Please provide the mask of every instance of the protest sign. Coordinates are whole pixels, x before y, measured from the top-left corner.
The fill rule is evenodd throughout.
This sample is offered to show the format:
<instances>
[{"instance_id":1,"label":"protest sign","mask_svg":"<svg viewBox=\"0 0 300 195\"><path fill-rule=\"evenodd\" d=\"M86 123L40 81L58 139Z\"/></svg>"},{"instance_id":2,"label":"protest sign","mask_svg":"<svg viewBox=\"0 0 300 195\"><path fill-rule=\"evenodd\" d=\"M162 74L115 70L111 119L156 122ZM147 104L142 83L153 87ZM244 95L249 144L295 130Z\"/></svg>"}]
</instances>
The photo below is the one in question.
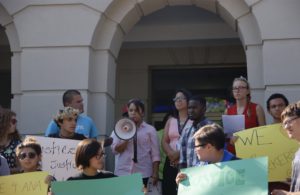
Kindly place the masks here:
<instances>
[{"instance_id":1,"label":"protest sign","mask_svg":"<svg viewBox=\"0 0 300 195\"><path fill-rule=\"evenodd\" d=\"M295 153L299 147L297 142L288 138L286 132L282 128L280 124L275 124L271 125L263 126L245 130L234 134L235 136L240 137L235 144L236 153L239 158L250 158L264 156L268 156L269 160L269 181L284 181L291 176L291 164Z\"/></svg>"},{"instance_id":2,"label":"protest sign","mask_svg":"<svg viewBox=\"0 0 300 195\"><path fill-rule=\"evenodd\" d=\"M143 186L142 182L142 178L140 174L132 174L134 175L123 176L104 179L79 180L66 181L58 182L52 182L52 191L56 195L64 195L68 194L77 195L93 195L98 194L121 195L142 195L144 194L142 190Z\"/></svg>"},{"instance_id":3,"label":"protest sign","mask_svg":"<svg viewBox=\"0 0 300 195\"><path fill-rule=\"evenodd\" d=\"M6 176L1 176L0 179L0 195L46 195L48 190L48 185L45 183L45 179L49 173L40 171L38 172L34 172L18 174Z\"/></svg>"},{"instance_id":4,"label":"protest sign","mask_svg":"<svg viewBox=\"0 0 300 195\"><path fill-rule=\"evenodd\" d=\"M180 170L187 175L187 179L183 180L179 185L178 191L178 195L197 195L201 194L206 195L229 195L227 194L234 195L254 195L265 195L268 193L267 172L267 165L268 165L266 156L261 158L236 160L213 164L206 165L198 167L194 167Z\"/></svg>"},{"instance_id":5,"label":"protest sign","mask_svg":"<svg viewBox=\"0 0 300 195\"><path fill-rule=\"evenodd\" d=\"M65 180L69 177L74 175L79 172L78 171L75 165L75 158L74 160L76 148L79 141L77 140L64 139L56 138L45 137L35 136L37 142L41 145L42 149L42 168L43 170L48 172L58 180L61 181L61 180Z\"/></svg>"}]
</instances>

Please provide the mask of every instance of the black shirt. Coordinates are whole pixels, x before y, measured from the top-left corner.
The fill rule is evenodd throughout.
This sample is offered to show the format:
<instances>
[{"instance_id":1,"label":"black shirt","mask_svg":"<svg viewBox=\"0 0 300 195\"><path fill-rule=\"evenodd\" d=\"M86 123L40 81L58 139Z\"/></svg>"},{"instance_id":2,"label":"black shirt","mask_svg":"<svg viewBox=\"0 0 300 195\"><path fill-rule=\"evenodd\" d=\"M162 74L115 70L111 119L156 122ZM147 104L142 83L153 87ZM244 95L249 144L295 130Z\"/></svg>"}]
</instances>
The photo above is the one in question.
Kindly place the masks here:
<instances>
[{"instance_id":1,"label":"black shirt","mask_svg":"<svg viewBox=\"0 0 300 195\"><path fill-rule=\"evenodd\" d=\"M48 137L58 138L69 139L78 140L82 140L87 139L84 135L76 133L71 137L67 138L66 137L62 137L58 134L60 133L56 133L48 135Z\"/></svg>"},{"instance_id":2,"label":"black shirt","mask_svg":"<svg viewBox=\"0 0 300 195\"><path fill-rule=\"evenodd\" d=\"M92 176L88 176L83 173L80 173L72 177L70 177L66 180L78 180L93 179L103 179L105 178L118 177L112 173L108 171L103 171L103 170L99 172L96 175Z\"/></svg>"}]
</instances>

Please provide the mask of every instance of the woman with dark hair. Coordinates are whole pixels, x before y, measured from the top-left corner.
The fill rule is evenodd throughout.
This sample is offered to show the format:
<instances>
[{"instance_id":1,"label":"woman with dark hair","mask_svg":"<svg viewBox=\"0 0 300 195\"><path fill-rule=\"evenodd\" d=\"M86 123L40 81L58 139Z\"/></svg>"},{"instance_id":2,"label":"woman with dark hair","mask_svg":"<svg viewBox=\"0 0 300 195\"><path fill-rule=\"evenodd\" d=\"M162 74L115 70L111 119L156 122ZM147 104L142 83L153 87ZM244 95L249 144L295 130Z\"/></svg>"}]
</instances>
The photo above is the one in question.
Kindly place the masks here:
<instances>
[{"instance_id":1,"label":"woman with dark hair","mask_svg":"<svg viewBox=\"0 0 300 195\"><path fill-rule=\"evenodd\" d=\"M17 124L16 113L8 109L2 109L0 113L0 154L6 158L10 169L11 173L15 173L19 171L19 166L17 163L16 155L15 150L18 144L22 143L21 142L20 136L18 131L16 127Z\"/></svg>"},{"instance_id":2,"label":"woman with dark hair","mask_svg":"<svg viewBox=\"0 0 300 195\"><path fill-rule=\"evenodd\" d=\"M188 102L191 95L187 90L181 89L175 92L175 96L173 100L175 107L175 112L174 116L171 116L166 123L164 130L164 134L161 142L163 149L167 156L164 166L163 173L162 190L163 194L173 195L177 195L177 185L175 181L176 176L178 172L178 166L180 152L179 151L178 141L182 132L186 126L190 126L193 122L188 119Z\"/></svg>"},{"instance_id":3,"label":"woman with dark hair","mask_svg":"<svg viewBox=\"0 0 300 195\"><path fill-rule=\"evenodd\" d=\"M105 153L103 152L101 144L96 140L94 139L85 139L78 144L75 155L75 159L76 167L82 172L74 176L67 179L68 180L73 180L94 179L98 179L115 177L115 176L112 172L102 170L104 166L103 167L103 162L105 155Z\"/></svg>"},{"instance_id":4,"label":"woman with dark hair","mask_svg":"<svg viewBox=\"0 0 300 195\"><path fill-rule=\"evenodd\" d=\"M115 174L119 176L125 175L129 175L133 173L141 173L143 178L144 190L146 193L147 189L147 184L150 177L151 177L154 185L156 185L158 180L158 170L160 159L159 143L157 134L155 128L143 121L145 110L144 104L141 100L137 99L132 99L127 103L128 111L128 117L135 123L137 130L136 134L136 138L129 140L123 140L117 137L115 133L112 134L113 139L112 150L118 157L115 167ZM136 156L134 154L134 143L136 139Z\"/></svg>"},{"instance_id":5,"label":"woman with dark hair","mask_svg":"<svg viewBox=\"0 0 300 195\"><path fill-rule=\"evenodd\" d=\"M240 76L242 77L235 78L232 85L232 90L233 96L236 101L236 103L232 106L225 110L225 114L230 115L244 115L245 117L245 129L251 128L259 126L262 126L266 124L265 120L265 116L263 108L258 104L251 102L250 89L249 83L248 82L245 77ZM235 149L233 144L236 140L236 138L232 137L230 141L231 142L228 142L227 148L230 152L235 153Z\"/></svg>"}]
</instances>

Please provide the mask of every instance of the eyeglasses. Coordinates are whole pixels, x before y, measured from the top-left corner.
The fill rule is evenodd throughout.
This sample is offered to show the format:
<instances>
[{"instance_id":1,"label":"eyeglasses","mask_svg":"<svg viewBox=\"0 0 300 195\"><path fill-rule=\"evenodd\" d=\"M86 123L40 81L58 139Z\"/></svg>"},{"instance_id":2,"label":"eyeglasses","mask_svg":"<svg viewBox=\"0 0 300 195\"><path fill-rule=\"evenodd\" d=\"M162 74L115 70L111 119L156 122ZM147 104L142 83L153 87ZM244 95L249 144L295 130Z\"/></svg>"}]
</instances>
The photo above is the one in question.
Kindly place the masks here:
<instances>
[{"instance_id":1,"label":"eyeglasses","mask_svg":"<svg viewBox=\"0 0 300 195\"><path fill-rule=\"evenodd\" d=\"M103 152L99 154L94 155L96 156L94 157L98 160L99 160L103 157L106 157L106 154Z\"/></svg>"},{"instance_id":2,"label":"eyeglasses","mask_svg":"<svg viewBox=\"0 0 300 195\"><path fill-rule=\"evenodd\" d=\"M234 87L233 86L232 91L236 91L244 89L247 89L249 87L245 86L237 86L239 87Z\"/></svg>"},{"instance_id":3,"label":"eyeglasses","mask_svg":"<svg viewBox=\"0 0 300 195\"><path fill-rule=\"evenodd\" d=\"M11 120L11 124L15 125L18 121L16 120L18 119L12 118Z\"/></svg>"},{"instance_id":4,"label":"eyeglasses","mask_svg":"<svg viewBox=\"0 0 300 195\"><path fill-rule=\"evenodd\" d=\"M197 148L206 146L208 144L198 144L200 145L195 145L194 148Z\"/></svg>"},{"instance_id":5,"label":"eyeglasses","mask_svg":"<svg viewBox=\"0 0 300 195\"><path fill-rule=\"evenodd\" d=\"M37 154L33 152L28 152L30 153L20 153L18 156L19 159L22 160L23 160L27 157L30 159L34 159L35 158Z\"/></svg>"},{"instance_id":6,"label":"eyeglasses","mask_svg":"<svg viewBox=\"0 0 300 195\"><path fill-rule=\"evenodd\" d=\"M184 97L177 97L173 98L173 100L174 102L186 100L186 98Z\"/></svg>"},{"instance_id":7,"label":"eyeglasses","mask_svg":"<svg viewBox=\"0 0 300 195\"><path fill-rule=\"evenodd\" d=\"M299 118L299 116L296 117L292 118L291 118L287 120L282 123L282 127L286 129L287 127L287 125L291 125L291 123L295 120Z\"/></svg>"}]
</instances>

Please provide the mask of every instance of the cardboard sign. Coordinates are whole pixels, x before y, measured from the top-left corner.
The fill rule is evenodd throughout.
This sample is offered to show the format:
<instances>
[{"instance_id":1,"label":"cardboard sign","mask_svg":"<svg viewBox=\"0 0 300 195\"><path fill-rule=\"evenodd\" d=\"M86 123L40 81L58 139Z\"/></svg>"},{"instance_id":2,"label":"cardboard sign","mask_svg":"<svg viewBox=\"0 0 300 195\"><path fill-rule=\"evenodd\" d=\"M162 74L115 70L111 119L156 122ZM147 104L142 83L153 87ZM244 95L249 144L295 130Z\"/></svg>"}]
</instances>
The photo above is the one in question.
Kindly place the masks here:
<instances>
[{"instance_id":1,"label":"cardboard sign","mask_svg":"<svg viewBox=\"0 0 300 195\"><path fill-rule=\"evenodd\" d=\"M43 137L35 136L37 142L41 145L42 149L42 168L43 170L48 172L53 176L59 181L65 180L71 176L74 176L78 171L75 165L75 158L74 160L77 144L81 141L67 139L55 138Z\"/></svg>"},{"instance_id":2,"label":"cardboard sign","mask_svg":"<svg viewBox=\"0 0 300 195\"><path fill-rule=\"evenodd\" d=\"M245 129L245 116L243 115L222 115L222 120L224 129L224 133L232 135L234 133Z\"/></svg>"},{"instance_id":3,"label":"cardboard sign","mask_svg":"<svg viewBox=\"0 0 300 195\"><path fill-rule=\"evenodd\" d=\"M143 186L142 182L142 178L140 174L132 174L134 175L116 177L104 179L77 180L58 182L52 182L52 191L56 195L92 195L98 194L121 195L141 195L145 194L142 191Z\"/></svg>"},{"instance_id":4,"label":"cardboard sign","mask_svg":"<svg viewBox=\"0 0 300 195\"><path fill-rule=\"evenodd\" d=\"M239 160L235 160L221 163L211 164L203 166L198 167L194 167L181 170L183 172L187 175L187 179L183 180L179 185L178 191L178 195L229 195L227 194L234 195L254 195L265 195L268 193L267 172L267 157L262 158Z\"/></svg>"},{"instance_id":5,"label":"cardboard sign","mask_svg":"<svg viewBox=\"0 0 300 195\"><path fill-rule=\"evenodd\" d=\"M264 156L268 156L269 160L269 181L286 181L287 178L290 178L292 165L291 165L295 152L299 149L299 144L295 141L288 138L286 132L282 128L280 124L275 124L271 125L263 126L249 129L233 134L239 138L235 144L236 153L239 158L250 158Z\"/></svg>"},{"instance_id":6,"label":"cardboard sign","mask_svg":"<svg viewBox=\"0 0 300 195\"><path fill-rule=\"evenodd\" d=\"M49 173L40 171L38 172L34 172L18 174L6 176L1 176L0 179L0 195L46 195L48 190L48 186L45 182L45 180Z\"/></svg>"}]
</instances>

